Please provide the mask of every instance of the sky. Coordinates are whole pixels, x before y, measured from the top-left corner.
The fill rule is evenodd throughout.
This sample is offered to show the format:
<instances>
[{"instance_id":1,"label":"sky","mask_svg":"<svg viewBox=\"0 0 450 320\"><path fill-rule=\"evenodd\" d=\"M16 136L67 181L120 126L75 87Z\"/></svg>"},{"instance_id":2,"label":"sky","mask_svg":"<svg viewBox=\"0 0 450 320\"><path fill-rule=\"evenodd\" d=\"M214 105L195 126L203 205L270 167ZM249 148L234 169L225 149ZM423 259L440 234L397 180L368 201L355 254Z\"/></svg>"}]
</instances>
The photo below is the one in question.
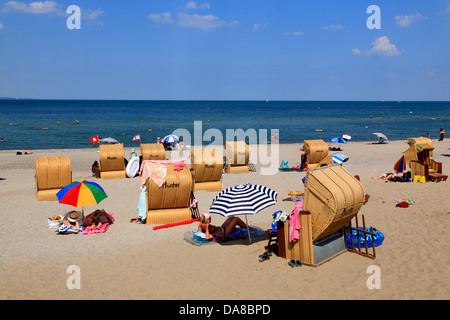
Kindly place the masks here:
<instances>
[{"instance_id":1,"label":"sky","mask_svg":"<svg viewBox=\"0 0 450 320\"><path fill-rule=\"evenodd\" d=\"M450 101L450 0L340 0L203 0L105 0L5 1L0 2L0 97L51 99L189 100L417 100ZM66 11L72 5L80 7L80 15L75 11ZM73 28L79 20L80 29Z\"/></svg>"}]
</instances>

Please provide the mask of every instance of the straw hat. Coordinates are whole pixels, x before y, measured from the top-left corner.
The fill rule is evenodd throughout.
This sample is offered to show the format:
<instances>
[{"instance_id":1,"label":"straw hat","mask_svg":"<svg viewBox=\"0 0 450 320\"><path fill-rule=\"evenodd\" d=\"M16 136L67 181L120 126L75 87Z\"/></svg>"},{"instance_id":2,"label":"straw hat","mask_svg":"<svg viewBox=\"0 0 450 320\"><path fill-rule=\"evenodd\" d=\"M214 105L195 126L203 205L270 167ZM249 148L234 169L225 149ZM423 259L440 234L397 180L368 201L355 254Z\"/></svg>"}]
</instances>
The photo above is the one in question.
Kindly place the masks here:
<instances>
[{"instance_id":1,"label":"straw hat","mask_svg":"<svg viewBox=\"0 0 450 320\"><path fill-rule=\"evenodd\" d=\"M78 213L76 211L72 211L69 215L68 217L68 221L72 222L76 222L78 218Z\"/></svg>"}]
</instances>

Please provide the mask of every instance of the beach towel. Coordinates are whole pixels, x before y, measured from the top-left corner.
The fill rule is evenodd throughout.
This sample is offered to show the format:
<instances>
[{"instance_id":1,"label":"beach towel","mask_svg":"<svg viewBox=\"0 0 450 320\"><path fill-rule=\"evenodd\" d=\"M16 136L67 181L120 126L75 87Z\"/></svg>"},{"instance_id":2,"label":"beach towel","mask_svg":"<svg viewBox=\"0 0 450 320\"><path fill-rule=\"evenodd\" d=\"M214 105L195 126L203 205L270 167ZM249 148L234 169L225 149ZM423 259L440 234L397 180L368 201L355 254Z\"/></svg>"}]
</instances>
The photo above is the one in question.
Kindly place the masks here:
<instances>
[{"instance_id":1,"label":"beach towel","mask_svg":"<svg viewBox=\"0 0 450 320\"><path fill-rule=\"evenodd\" d=\"M188 237L185 233L185 240L193 244L199 245L204 244L229 241L240 239L248 239L248 230L245 228L235 228L234 231L229 234L223 235L218 235L207 238L206 237L205 233L197 231L191 231L190 233L191 237ZM254 227L256 229L249 232L251 236L253 240L257 236L266 236L265 231L259 228Z\"/></svg>"},{"instance_id":2,"label":"beach towel","mask_svg":"<svg viewBox=\"0 0 450 320\"><path fill-rule=\"evenodd\" d=\"M101 227L100 228L90 229L84 228L82 232L82 233L86 235L87 234L103 233L106 232L110 225L109 223L103 223Z\"/></svg>"},{"instance_id":3,"label":"beach towel","mask_svg":"<svg viewBox=\"0 0 450 320\"><path fill-rule=\"evenodd\" d=\"M80 231L84 234L90 234L103 233L107 231L109 227L114 221L115 220L112 213L108 213L103 210L98 210L97 208L97 210L93 212L86 217L86 219L93 217L97 217L100 218L100 221L104 221L100 227L101 228L86 228L86 226Z\"/></svg>"},{"instance_id":4,"label":"beach towel","mask_svg":"<svg viewBox=\"0 0 450 320\"><path fill-rule=\"evenodd\" d=\"M292 242L296 242L299 238L299 232L301 227L300 222L299 212L301 207L303 206L303 202L297 202L295 206L295 208L291 213L289 219L290 219L289 230L289 242L294 243Z\"/></svg>"},{"instance_id":5,"label":"beach towel","mask_svg":"<svg viewBox=\"0 0 450 320\"><path fill-rule=\"evenodd\" d=\"M55 231L59 233L60 234L77 234L81 232L83 232L83 228L81 225L79 229L74 228L76 227L63 225L57 230Z\"/></svg>"},{"instance_id":6,"label":"beach towel","mask_svg":"<svg viewBox=\"0 0 450 320\"><path fill-rule=\"evenodd\" d=\"M167 168L164 164L174 164L174 171L179 171L186 167L187 167L186 160L144 160L141 165L140 171L141 181L141 190L145 184L146 180L149 178L153 180L160 188L164 183L166 178L167 172Z\"/></svg>"},{"instance_id":7,"label":"beach towel","mask_svg":"<svg viewBox=\"0 0 450 320\"><path fill-rule=\"evenodd\" d=\"M144 221L146 220L147 212L147 195L146 197L147 192L147 188L144 186L140 194L137 206L136 211L141 220Z\"/></svg>"}]
</instances>

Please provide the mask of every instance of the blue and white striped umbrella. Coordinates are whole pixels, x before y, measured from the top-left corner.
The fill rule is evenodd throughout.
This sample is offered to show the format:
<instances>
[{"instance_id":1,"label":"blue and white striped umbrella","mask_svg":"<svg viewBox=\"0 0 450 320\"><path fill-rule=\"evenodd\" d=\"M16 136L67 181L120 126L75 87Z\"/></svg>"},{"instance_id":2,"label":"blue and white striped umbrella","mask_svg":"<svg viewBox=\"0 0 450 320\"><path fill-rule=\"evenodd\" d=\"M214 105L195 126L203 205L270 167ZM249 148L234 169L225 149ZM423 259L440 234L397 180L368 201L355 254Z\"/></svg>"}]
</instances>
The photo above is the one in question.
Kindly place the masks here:
<instances>
[{"instance_id":1,"label":"blue and white striped umbrella","mask_svg":"<svg viewBox=\"0 0 450 320\"><path fill-rule=\"evenodd\" d=\"M247 215L253 215L268 207L276 204L277 200L277 192L267 187L260 185L255 185L248 183L249 184L239 185L221 191L213 200L209 209L209 213L215 213L227 217L239 215L245 215L246 219L247 229L248 229ZM249 229L248 231L250 243L251 243L251 239Z\"/></svg>"},{"instance_id":2,"label":"blue and white striped umbrella","mask_svg":"<svg viewBox=\"0 0 450 320\"><path fill-rule=\"evenodd\" d=\"M171 134L169 135L165 137L164 137L162 141L164 142L173 143L177 142L180 139L176 136Z\"/></svg>"}]
</instances>

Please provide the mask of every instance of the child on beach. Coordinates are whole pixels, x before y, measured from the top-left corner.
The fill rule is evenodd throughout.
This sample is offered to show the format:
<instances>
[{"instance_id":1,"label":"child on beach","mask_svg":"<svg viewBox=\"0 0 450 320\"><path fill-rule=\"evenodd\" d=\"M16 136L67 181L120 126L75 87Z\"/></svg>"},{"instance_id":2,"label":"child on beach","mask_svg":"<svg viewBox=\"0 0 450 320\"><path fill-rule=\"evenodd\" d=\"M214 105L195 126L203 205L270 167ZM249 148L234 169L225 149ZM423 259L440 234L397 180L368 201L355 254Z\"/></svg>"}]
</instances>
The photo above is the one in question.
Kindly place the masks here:
<instances>
[{"instance_id":1,"label":"child on beach","mask_svg":"<svg viewBox=\"0 0 450 320\"><path fill-rule=\"evenodd\" d=\"M229 217L220 227L218 226L211 225L211 216L207 213L203 213L197 231L205 233L206 239L216 235L223 235L230 234L234 230L237 225L242 228L247 228L247 225L238 217ZM257 229L249 227L250 232Z\"/></svg>"}]
</instances>

